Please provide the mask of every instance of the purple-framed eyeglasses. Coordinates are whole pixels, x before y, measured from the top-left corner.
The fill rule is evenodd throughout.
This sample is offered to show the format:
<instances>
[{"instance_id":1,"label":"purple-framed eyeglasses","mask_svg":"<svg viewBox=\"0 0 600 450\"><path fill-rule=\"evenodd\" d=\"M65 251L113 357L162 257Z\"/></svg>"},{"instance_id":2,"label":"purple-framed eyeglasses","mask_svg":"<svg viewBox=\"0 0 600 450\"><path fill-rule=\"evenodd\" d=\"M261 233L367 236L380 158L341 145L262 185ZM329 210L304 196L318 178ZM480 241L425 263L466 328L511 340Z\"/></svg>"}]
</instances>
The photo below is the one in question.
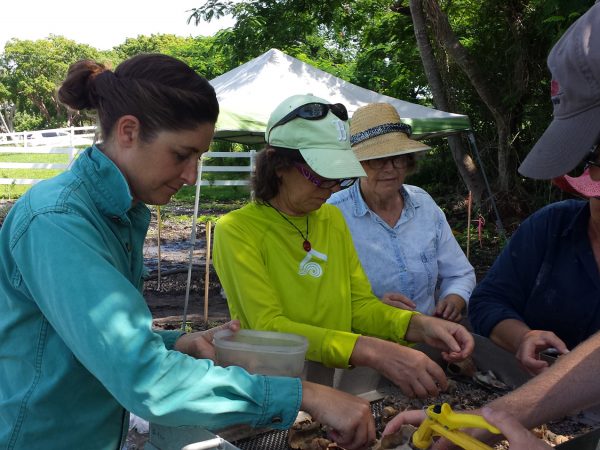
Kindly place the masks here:
<instances>
[{"instance_id":1,"label":"purple-framed eyeglasses","mask_svg":"<svg viewBox=\"0 0 600 450\"><path fill-rule=\"evenodd\" d=\"M334 187L339 185L340 187L345 188L349 187L355 183L356 178L335 179L329 179L323 178L316 174L311 170L304 166L298 163L293 164L299 172L309 181L319 188L328 189L334 188Z\"/></svg>"}]
</instances>

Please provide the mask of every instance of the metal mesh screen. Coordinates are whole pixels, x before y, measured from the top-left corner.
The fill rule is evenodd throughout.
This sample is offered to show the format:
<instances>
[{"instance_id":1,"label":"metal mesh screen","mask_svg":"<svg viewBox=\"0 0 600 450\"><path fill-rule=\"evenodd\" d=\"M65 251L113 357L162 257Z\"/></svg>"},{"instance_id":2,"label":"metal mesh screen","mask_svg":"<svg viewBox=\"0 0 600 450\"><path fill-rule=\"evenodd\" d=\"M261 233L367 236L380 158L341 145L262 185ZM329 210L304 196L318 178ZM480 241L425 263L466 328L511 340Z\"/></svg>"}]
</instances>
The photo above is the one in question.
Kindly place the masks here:
<instances>
[{"instance_id":1,"label":"metal mesh screen","mask_svg":"<svg viewBox=\"0 0 600 450\"><path fill-rule=\"evenodd\" d=\"M287 430L283 430L279 431L273 431L234 442L232 443L241 450L288 450L288 434ZM383 400L378 400L371 403L371 409L375 419L376 424L376 428L379 428L383 406Z\"/></svg>"}]
</instances>

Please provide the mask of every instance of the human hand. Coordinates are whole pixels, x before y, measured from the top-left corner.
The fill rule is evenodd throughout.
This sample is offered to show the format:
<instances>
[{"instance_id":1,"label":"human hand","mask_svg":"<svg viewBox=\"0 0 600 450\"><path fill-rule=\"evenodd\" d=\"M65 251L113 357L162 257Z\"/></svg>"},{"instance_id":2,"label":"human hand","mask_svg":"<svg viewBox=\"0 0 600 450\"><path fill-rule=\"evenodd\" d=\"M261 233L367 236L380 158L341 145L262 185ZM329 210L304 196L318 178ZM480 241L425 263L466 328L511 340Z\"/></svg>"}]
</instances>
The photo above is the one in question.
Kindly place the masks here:
<instances>
[{"instance_id":1,"label":"human hand","mask_svg":"<svg viewBox=\"0 0 600 450\"><path fill-rule=\"evenodd\" d=\"M465 300L460 296L456 294L449 294L449 295L440 300L436 306L434 313L434 316L437 317L454 322L459 322L462 318L462 312L466 305Z\"/></svg>"},{"instance_id":2,"label":"human hand","mask_svg":"<svg viewBox=\"0 0 600 450\"><path fill-rule=\"evenodd\" d=\"M237 320L234 320L208 330L197 332L184 334L176 341L174 349L198 359L210 359L214 361L216 356L213 341L214 334L218 331L228 329L234 332L238 331L240 328L240 322Z\"/></svg>"},{"instance_id":3,"label":"human hand","mask_svg":"<svg viewBox=\"0 0 600 450\"><path fill-rule=\"evenodd\" d=\"M484 418L491 424L497 427L503 434L509 442L510 446L510 450L540 450L551 449L553 448L534 436L531 432L524 427L511 415L504 411L495 411L488 407L484 407L481 412Z\"/></svg>"},{"instance_id":4,"label":"human hand","mask_svg":"<svg viewBox=\"0 0 600 450\"><path fill-rule=\"evenodd\" d=\"M427 417L425 410L409 410L401 413L394 417L386 426L383 431L383 435L391 434L399 431L402 426L408 424L418 427ZM498 435L493 435L486 430L473 428L460 430L480 441L490 444L498 440ZM432 449L439 450L452 450L460 448L445 438L441 437L433 444ZM470 410L469 414L481 414L481 410ZM491 421L490 424L497 425Z\"/></svg>"},{"instance_id":5,"label":"human hand","mask_svg":"<svg viewBox=\"0 0 600 450\"><path fill-rule=\"evenodd\" d=\"M375 442L375 425L369 402L363 399L323 385L302 381L303 389L301 410L308 412L314 420L331 427L330 438L342 447L351 450L364 448Z\"/></svg>"},{"instance_id":6,"label":"human hand","mask_svg":"<svg viewBox=\"0 0 600 450\"><path fill-rule=\"evenodd\" d=\"M417 410L408 410L400 413L395 416L385 427L383 431L382 435L386 435L395 433L399 431L403 425L412 425L419 428L420 424L427 418L425 411L422 409Z\"/></svg>"},{"instance_id":7,"label":"human hand","mask_svg":"<svg viewBox=\"0 0 600 450\"><path fill-rule=\"evenodd\" d=\"M528 330L522 337L515 355L523 367L532 375L536 375L545 370L550 365L546 361L539 359L539 353L549 348L556 348L561 355L570 352L564 342L552 332L543 330Z\"/></svg>"},{"instance_id":8,"label":"human hand","mask_svg":"<svg viewBox=\"0 0 600 450\"><path fill-rule=\"evenodd\" d=\"M416 304L412 300L400 293L392 292L388 292L381 297L381 301L386 304L397 308L402 309L414 311L416 307Z\"/></svg>"},{"instance_id":9,"label":"human hand","mask_svg":"<svg viewBox=\"0 0 600 450\"><path fill-rule=\"evenodd\" d=\"M462 325L452 322L420 314L416 314L412 318L405 336L407 340L415 342L424 342L435 348L442 350L442 355L444 359L450 362L463 360L471 354L474 348L474 340L472 335Z\"/></svg>"},{"instance_id":10,"label":"human hand","mask_svg":"<svg viewBox=\"0 0 600 450\"><path fill-rule=\"evenodd\" d=\"M447 388L447 379L442 368L422 352L396 343L372 337L362 336L357 340L350 359L350 363L356 366L365 366L370 367L382 374L400 388L406 396L424 398L437 395Z\"/></svg>"}]
</instances>

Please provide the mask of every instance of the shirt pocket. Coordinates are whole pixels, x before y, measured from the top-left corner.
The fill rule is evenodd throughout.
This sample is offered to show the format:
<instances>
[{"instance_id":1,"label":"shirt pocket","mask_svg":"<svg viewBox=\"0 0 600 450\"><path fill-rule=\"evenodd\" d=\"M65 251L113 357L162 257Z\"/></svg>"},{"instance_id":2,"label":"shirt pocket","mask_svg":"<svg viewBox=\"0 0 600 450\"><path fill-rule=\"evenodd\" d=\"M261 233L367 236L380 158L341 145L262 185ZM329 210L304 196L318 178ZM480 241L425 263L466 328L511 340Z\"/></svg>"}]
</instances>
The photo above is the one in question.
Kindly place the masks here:
<instances>
[{"instance_id":1,"label":"shirt pocket","mask_svg":"<svg viewBox=\"0 0 600 450\"><path fill-rule=\"evenodd\" d=\"M16 289L20 289L22 285L23 281L23 278L21 273L19 269L15 266L12 272L10 280L11 282L12 287Z\"/></svg>"},{"instance_id":2,"label":"shirt pocket","mask_svg":"<svg viewBox=\"0 0 600 450\"><path fill-rule=\"evenodd\" d=\"M420 253L421 262L423 266L424 272L427 278L427 295L432 296L434 292L437 279L437 254L434 248L427 248Z\"/></svg>"}]
</instances>

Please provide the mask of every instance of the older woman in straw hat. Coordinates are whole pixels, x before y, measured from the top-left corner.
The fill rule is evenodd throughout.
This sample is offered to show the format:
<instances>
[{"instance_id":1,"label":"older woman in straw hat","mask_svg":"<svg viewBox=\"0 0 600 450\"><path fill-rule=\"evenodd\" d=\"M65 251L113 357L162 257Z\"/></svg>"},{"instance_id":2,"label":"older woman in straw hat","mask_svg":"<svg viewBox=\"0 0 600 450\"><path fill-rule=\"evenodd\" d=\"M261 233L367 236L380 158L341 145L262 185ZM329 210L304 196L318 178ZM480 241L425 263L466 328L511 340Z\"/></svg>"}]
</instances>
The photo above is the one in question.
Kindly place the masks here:
<instances>
[{"instance_id":1,"label":"older woman in straw hat","mask_svg":"<svg viewBox=\"0 0 600 450\"><path fill-rule=\"evenodd\" d=\"M351 137L352 147L367 175L352 187L333 195L328 201L342 211L350 228L359 257L376 295L386 303L398 307L438 316L451 321L459 321L475 284L474 271L455 239L443 213L430 196L422 188L404 184L405 176L416 167L415 154L430 148L410 138L411 128L402 122L395 108L388 103L373 103L357 109L351 120Z\"/></svg>"},{"instance_id":2,"label":"older woman in straw hat","mask_svg":"<svg viewBox=\"0 0 600 450\"><path fill-rule=\"evenodd\" d=\"M600 330L600 183L591 179L589 170L600 172L597 152L586 158L590 167L579 177L562 176L552 181L563 190L588 200L567 200L551 204L538 211L521 224L486 276L473 292L469 309L469 319L476 332L489 337L496 343L514 354L524 368L534 375L548 368L548 363L538 355L542 351L553 347L563 354Z\"/></svg>"},{"instance_id":3,"label":"older woman in straw hat","mask_svg":"<svg viewBox=\"0 0 600 450\"><path fill-rule=\"evenodd\" d=\"M257 157L254 185L256 201L226 215L219 220L215 233L214 264L226 293L231 315L240 320L242 327L296 333L309 339L307 358L330 367L367 366L377 370L395 383L409 396L437 395L448 384L442 369L424 354L405 345L407 341L428 343L441 349L449 359L464 359L473 349L472 337L461 325L385 305L376 298L362 269L343 216L338 209L325 203L329 196L364 173L350 146L346 111L342 104L333 105L312 95L297 95L287 99L271 114L266 133L267 146Z\"/></svg>"}]
</instances>

